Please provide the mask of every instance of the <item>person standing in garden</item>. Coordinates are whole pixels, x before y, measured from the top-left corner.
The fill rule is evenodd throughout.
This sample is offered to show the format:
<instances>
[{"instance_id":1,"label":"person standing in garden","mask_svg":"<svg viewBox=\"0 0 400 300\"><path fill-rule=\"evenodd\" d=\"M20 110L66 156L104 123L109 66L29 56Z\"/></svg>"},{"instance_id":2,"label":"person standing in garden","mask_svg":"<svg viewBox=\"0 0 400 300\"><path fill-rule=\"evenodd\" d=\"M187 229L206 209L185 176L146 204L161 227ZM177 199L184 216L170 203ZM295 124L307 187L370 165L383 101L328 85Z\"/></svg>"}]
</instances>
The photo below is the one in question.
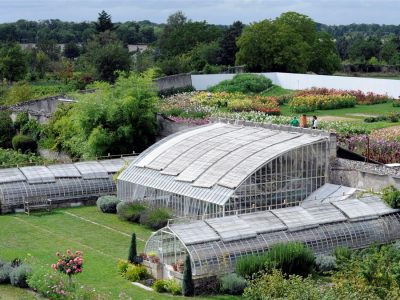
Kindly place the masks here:
<instances>
[{"instance_id":1,"label":"person standing in garden","mask_svg":"<svg viewBox=\"0 0 400 300\"><path fill-rule=\"evenodd\" d=\"M294 116L290 122L290 125L294 127L299 127L299 119L298 121L297 116Z\"/></svg>"},{"instance_id":2,"label":"person standing in garden","mask_svg":"<svg viewBox=\"0 0 400 300\"><path fill-rule=\"evenodd\" d=\"M312 129L318 129L318 121L316 116L314 114L312 121Z\"/></svg>"}]
</instances>

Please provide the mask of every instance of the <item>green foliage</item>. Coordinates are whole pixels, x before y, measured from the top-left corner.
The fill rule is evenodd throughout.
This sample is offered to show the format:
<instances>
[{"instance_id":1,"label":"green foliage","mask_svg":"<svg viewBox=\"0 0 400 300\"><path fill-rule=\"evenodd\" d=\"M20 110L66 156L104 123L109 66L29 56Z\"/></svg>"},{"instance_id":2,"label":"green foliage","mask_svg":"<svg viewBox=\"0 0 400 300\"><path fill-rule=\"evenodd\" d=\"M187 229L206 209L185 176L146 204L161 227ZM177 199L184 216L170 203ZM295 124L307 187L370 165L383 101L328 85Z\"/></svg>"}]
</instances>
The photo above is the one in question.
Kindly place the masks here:
<instances>
[{"instance_id":1,"label":"green foliage","mask_svg":"<svg viewBox=\"0 0 400 300\"><path fill-rule=\"evenodd\" d=\"M117 212L116 208L117 206L121 201L115 196L102 196L98 198L96 202L97 207L101 212L106 213L115 213Z\"/></svg>"},{"instance_id":2,"label":"green foliage","mask_svg":"<svg viewBox=\"0 0 400 300\"><path fill-rule=\"evenodd\" d=\"M266 265L267 269L279 269L285 274L289 275L294 274L304 276L306 276L311 273L314 267L315 261L315 256L312 251L301 243L295 243L291 242L286 244L279 244L273 245L270 249L266 254Z\"/></svg>"},{"instance_id":3,"label":"green foliage","mask_svg":"<svg viewBox=\"0 0 400 300\"><path fill-rule=\"evenodd\" d=\"M34 164L43 164L49 162L41 157L31 153L25 154L21 153L21 152L10 149L4 149L0 148L0 164L4 167L13 167L17 165L21 166L25 165Z\"/></svg>"},{"instance_id":4,"label":"green foliage","mask_svg":"<svg viewBox=\"0 0 400 300\"><path fill-rule=\"evenodd\" d=\"M230 80L226 80L221 82L213 87L209 88L210 91L215 92L243 93L247 94L248 93L258 93L268 89L268 88L272 87L272 81L268 78L262 75L248 74L237 74Z\"/></svg>"},{"instance_id":5,"label":"green foliage","mask_svg":"<svg viewBox=\"0 0 400 300\"><path fill-rule=\"evenodd\" d=\"M272 270L272 273L267 273L251 281L245 290L243 296L244 299L253 300L269 300L276 299L299 300L332 300L336 299L331 291L320 287L318 282L314 282L311 277L304 278L292 275L288 278L278 270Z\"/></svg>"},{"instance_id":6,"label":"green foliage","mask_svg":"<svg viewBox=\"0 0 400 300\"><path fill-rule=\"evenodd\" d=\"M63 106L56 112L47 129L47 135L56 142L56 148L64 150L74 156L91 158L103 155L111 154L132 153L132 151L139 153L145 149L154 142L157 129L155 116L157 99L151 73L140 75L132 73L127 76L120 76L112 89L110 85L101 82L94 85L97 89L96 93L76 96L80 100L72 106Z\"/></svg>"},{"instance_id":7,"label":"green foliage","mask_svg":"<svg viewBox=\"0 0 400 300\"><path fill-rule=\"evenodd\" d=\"M335 47L330 38L330 36L324 33L318 34L316 24L309 17L293 12L289 12L283 14L274 20L265 20L254 23L244 28L242 35L238 39L237 43L239 50L236 55L236 64L245 64L248 69L252 71L274 71L303 73L311 70L326 73L330 73L338 69L338 56Z\"/></svg>"},{"instance_id":8,"label":"green foliage","mask_svg":"<svg viewBox=\"0 0 400 300\"><path fill-rule=\"evenodd\" d=\"M192 86L185 86L187 87L174 88L174 87L164 90L158 92L158 95L161 97L168 97L177 94L185 93L195 91L195 88Z\"/></svg>"},{"instance_id":9,"label":"green foliage","mask_svg":"<svg viewBox=\"0 0 400 300\"><path fill-rule=\"evenodd\" d=\"M170 293L174 295L178 295L182 294L182 289L181 285L175 280L173 279L170 279L166 280L156 280L153 285L152 287L156 292L161 293Z\"/></svg>"},{"instance_id":10,"label":"green foliage","mask_svg":"<svg viewBox=\"0 0 400 300\"><path fill-rule=\"evenodd\" d=\"M134 202L135 203L123 201L118 204L116 208L118 217L122 220L128 221L131 222L139 222L139 221L141 214L145 212L146 208L147 207L143 204Z\"/></svg>"},{"instance_id":11,"label":"green foliage","mask_svg":"<svg viewBox=\"0 0 400 300\"><path fill-rule=\"evenodd\" d=\"M356 106L356 97L349 95L310 95L306 96L296 96L291 99L288 104L292 112L298 113L311 112L317 110L325 110L352 107Z\"/></svg>"},{"instance_id":12,"label":"green foliage","mask_svg":"<svg viewBox=\"0 0 400 300\"><path fill-rule=\"evenodd\" d=\"M103 9L101 13L99 13L99 15L98 20L96 24L96 30L99 32L103 32L107 30L113 30L114 28L114 26L111 20L111 15L107 14Z\"/></svg>"},{"instance_id":13,"label":"green foliage","mask_svg":"<svg viewBox=\"0 0 400 300\"><path fill-rule=\"evenodd\" d=\"M390 207L395 209L400 208L400 192L397 188L392 185L386 187L381 191L382 193L382 200L386 202Z\"/></svg>"},{"instance_id":14,"label":"green foliage","mask_svg":"<svg viewBox=\"0 0 400 300\"><path fill-rule=\"evenodd\" d=\"M186 255L185 263L184 268L183 274L182 289L182 294L187 297L192 296L194 296L194 285L192 277L192 273L190 256L188 255Z\"/></svg>"},{"instance_id":15,"label":"green foliage","mask_svg":"<svg viewBox=\"0 0 400 300\"><path fill-rule=\"evenodd\" d=\"M16 286L22 288L26 288L28 287L27 280L32 271L31 267L25 264L21 264L21 265L14 267L10 273L10 281L11 285Z\"/></svg>"},{"instance_id":16,"label":"green foliage","mask_svg":"<svg viewBox=\"0 0 400 300\"><path fill-rule=\"evenodd\" d=\"M225 294L236 295L241 295L246 287L247 285L247 281L242 277L241 277L234 273L223 276L220 280L220 291Z\"/></svg>"},{"instance_id":17,"label":"green foliage","mask_svg":"<svg viewBox=\"0 0 400 300\"><path fill-rule=\"evenodd\" d=\"M13 270L11 263L2 263L4 264L0 266L0 284L5 284L10 283L10 275Z\"/></svg>"},{"instance_id":18,"label":"green foliage","mask_svg":"<svg viewBox=\"0 0 400 300\"><path fill-rule=\"evenodd\" d=\"M125 274L129 265L129 264L128 260L125 260L119 259L117 263L118 272L123 275L124 274Z\"/></svg>"},{"instance_id":19,"label":"green foliage","mask_svg":"<svg viewBox=\"0 0 400 300\"><path fill-rule=\"evenodd\" d=\"M339 246L334 249L333 254L336 259L337 264L340 265L341 265L348 262L350 259L352 255L352 250L346 247Z\"/></svg>"},{"instance_id":20,"label":"green foliage","mask_svg":"<svg viewBox=\"0 0 400 300\"><path fill-rule=\"evenodd\" d=\"M235 269L236 273L244 278L251 277L263 270L280 269L284 274L288 275L295 274L305 276L311 273L314 267L315 261L315 256L311 250L300 243L291 242L291 243L273 245L265 254L259 256L251 255L242 257L236 262Z\"/></svg>"},{"instance_id":21,"label":"green foliage","mask_svg":"<svg viewBox=\"0 0 400 300\"><path fill-rule=\"evenodd\" d=\"M27 71L27 58L20 45L15 43L16 44L6 44L0 45L0 78L1 80L5 79L11 81L16 81L24 78Z\"/></svg>"},{"instance_id":22,"label":"green foliage","mask_svg":"<svg viewBox=\"0 0 400 300\"><path fill-rule=\"evenodd\" d=\"M317 255L316 258L315 263L317 271L321 272L322 273L329 272L335 270L337 267L336 261L336 257L335 256L325 255Z\"/></svg>"},{"instance_id":23,"label":"green foliage","mask_svg":"<svg viewBox=\"0 0 400 300\"><path fill-rule=\"evenodd\" d=\"M133 282L135 282L146 279L150 276L149 275L146 268L145 267L141 265L137 265L129 264L124 275L125 278Z\"/></svg>"},{"instance_id":24,"label":"green foliage","mask_svg":"<svg viewBox=\"0 0 400 300\"><path fill-rule=\"evenodd\" d=\"M220 51L219 63L223 65L229 65L233 66L235 63L235 56L237 51L237 47L236 42L240 36L243 30L244 26L241 21L236 21L231 25L230 25L228 29L224 32L219 44L221 50Z\"/></svg>"},{"instance_id":25,"label":"green foliage","mask_svg":"<svg viewBox=\"0 0 400 300\"><path fill-rule=\"evenodd\" d=\"M128 261L132 263L134 263L137 256L137 250L136 239L136 235L137 234L133 233L131 239L131 243L129 249Z\"/></svg>"},{"instance_id":26,"label":"green foliage","mask_svg":"<svg viewBox=\"0 0 400 300\"><path fill-rule=\"evenodd\" d=\"M12 86L7 94L5 104L7 105L11 105L19 103L27 100L31 100L33 97L33 93L28 83L24 81L22 81L17 83Z\"/></svg>"},{"instance_id":27,"label":"green foliage","mask_svg":"<svg viewBox=\"0 0 400 300\"><path fill-rule=\"evenodd\" d=\"M168 219L172 219L172 215L169 209L165 208L154 208L150 209L147 209L140 217L140 224L146 225L147 226L152 229L157 230L162 228L166 226L168 222Z\"/></svg>"},{"instance_id":28,"label":"green foliage","mask_svg":"<svg viewBox=\"0 0 400 300\"><path fill-rule=\"evenodd\" d=\"M0 147L5 148L10 148L12 145L12 138L15 132L14 126L12 120L10 116L10 111L0 111Z\"/></svg>"},{"instance_id":29,"label":"green foliage","mask_svg":"<svg viewBox=\"0 0 400 300\"><path fill-rule=\"evenodd\" d=\"M22 151L20 152L25 153L29 153L27 152L35 153L37 150L38 146L36 141L30 136L19 134L14 136L12 140L12 143L14 150Z\"/></svg>"}]
</instances>

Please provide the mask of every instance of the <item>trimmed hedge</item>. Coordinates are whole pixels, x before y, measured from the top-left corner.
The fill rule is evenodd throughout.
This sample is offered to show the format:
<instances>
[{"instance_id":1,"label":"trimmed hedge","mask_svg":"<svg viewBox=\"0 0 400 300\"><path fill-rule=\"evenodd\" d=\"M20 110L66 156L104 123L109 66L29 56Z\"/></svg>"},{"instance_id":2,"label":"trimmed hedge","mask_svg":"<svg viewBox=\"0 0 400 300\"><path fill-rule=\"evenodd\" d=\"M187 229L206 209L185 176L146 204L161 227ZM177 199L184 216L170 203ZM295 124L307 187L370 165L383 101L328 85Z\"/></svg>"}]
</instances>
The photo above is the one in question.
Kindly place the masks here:
<instances>
[{"instance_id":1,"label":"trimmed hedge","mask_svg":"<svg viewBox=\"0 0 400 300\"><path fill-rule=\"evenodd\" d=\"M99 197L96 202L97 207L101 212L106 213L114 213L114 215L117 211L116 207L120 202L120 200L115 196L101 196L103 197Z\"/></svg>"},{"instance_id":2,"label":"trimmed hedge","mask_svg":"<svg viewBox=\"0 0 400 300\"><path fill-rule=\"evenodd\" d=\"M31 152L33 153L37 151L38 146L36 141L31 137L26 135L18 134L13 137L12 141L12 145L15 150L19 150L23 153Z\"/></svg>"}]
</instances>

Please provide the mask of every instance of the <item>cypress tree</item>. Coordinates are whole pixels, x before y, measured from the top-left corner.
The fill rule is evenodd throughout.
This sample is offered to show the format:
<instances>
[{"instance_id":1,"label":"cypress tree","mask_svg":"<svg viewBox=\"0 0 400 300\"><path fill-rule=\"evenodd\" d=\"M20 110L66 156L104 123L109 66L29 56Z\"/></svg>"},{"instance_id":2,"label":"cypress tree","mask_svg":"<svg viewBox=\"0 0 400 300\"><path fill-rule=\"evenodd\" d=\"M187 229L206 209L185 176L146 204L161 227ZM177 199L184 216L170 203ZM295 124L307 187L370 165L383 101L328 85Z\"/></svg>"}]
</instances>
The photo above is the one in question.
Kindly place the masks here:
<instances>
[{"instance_id":1,"label":"cypress tree","mask_svg":"<svg viewBox=\"0 0 400 300\"><path fill-rule=\"evenodd\" d=\"M194 296L194 286L192 277L191 262L190 257L188 254L186 257L183 276L182 292L184 296Z\"/></svg>"},{"instance_id":2,"label":"cypress tree","mask_svg":"<svg viewBox=\"0 0 400 300\"><path fill-rule=\"evenodd\" d=\"M134 232L132 235L131 242L130 246L129 251L128 261L132 263L136 262L135 261L135 258L137 255L136 239L136 235Z\"/></svg>"}]
</instances>

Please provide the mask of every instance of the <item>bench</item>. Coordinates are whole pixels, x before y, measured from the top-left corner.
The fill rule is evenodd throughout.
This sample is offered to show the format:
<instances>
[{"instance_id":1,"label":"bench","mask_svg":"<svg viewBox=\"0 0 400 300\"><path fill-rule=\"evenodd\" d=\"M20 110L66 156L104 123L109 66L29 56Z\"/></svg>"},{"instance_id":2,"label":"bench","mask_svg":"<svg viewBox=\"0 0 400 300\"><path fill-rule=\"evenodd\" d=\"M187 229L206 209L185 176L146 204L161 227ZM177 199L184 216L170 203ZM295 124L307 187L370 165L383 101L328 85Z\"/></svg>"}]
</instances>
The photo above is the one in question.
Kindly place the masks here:
<instances>
[{"instance_id":1,"label":"bench","mask_svg":"<svg viewBox=\"0 0 400 300\"><path fill-rule=\"evenodd\" d=\"M28 200L24 200L24 212L29 215L32 210L45 210L49 212L51 211L52 207L52 200L47 198L39 197L35 197L37 198L31 198Z\"/></svg>"}]
</instances>

